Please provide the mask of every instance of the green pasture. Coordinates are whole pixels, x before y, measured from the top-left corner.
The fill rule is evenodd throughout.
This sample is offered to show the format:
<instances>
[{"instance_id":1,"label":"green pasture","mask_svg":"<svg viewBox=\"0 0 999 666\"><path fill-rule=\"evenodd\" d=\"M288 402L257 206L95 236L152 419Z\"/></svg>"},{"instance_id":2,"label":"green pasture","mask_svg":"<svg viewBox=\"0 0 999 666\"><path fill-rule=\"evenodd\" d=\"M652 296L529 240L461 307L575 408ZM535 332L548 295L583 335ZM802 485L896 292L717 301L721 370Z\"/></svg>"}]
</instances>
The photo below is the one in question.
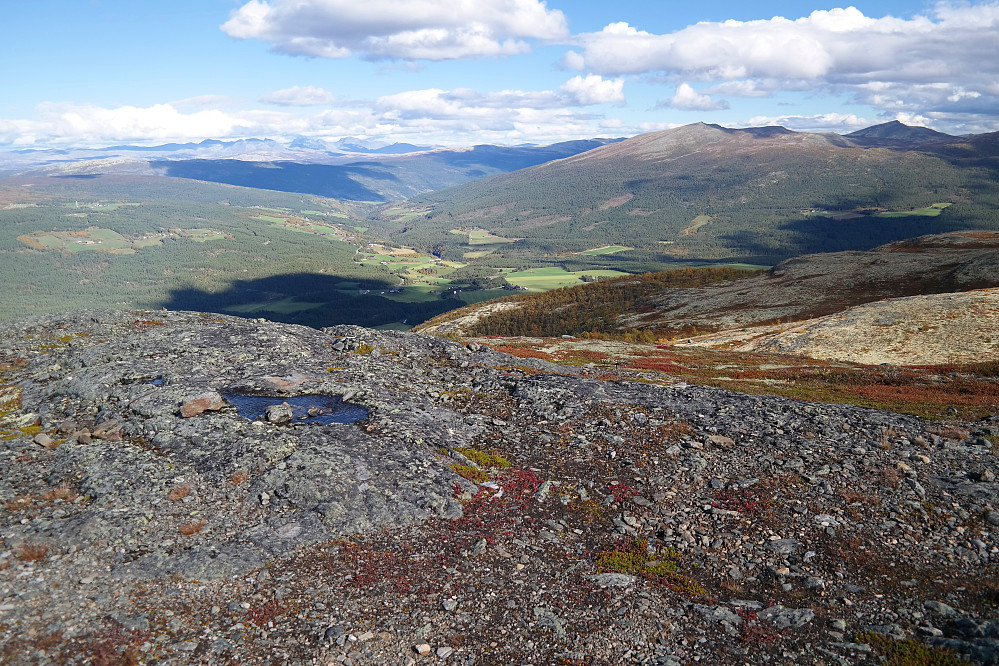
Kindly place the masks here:
<instances>
[{"instance_id":1,"label":"green pasture","mask_svg":"<svg viewBox=\"0 0 999 666\"><path fill-rule=\"evenodd\" d=\"M204 242L210 240L215 240L225 238L225 233L211 229L185 229L179 231L179 235L198 242Z\"/></svg>"},{"instance_id":2,"label":"green pasture","mask_svg":"<svg viewBox=\"0 0 999 666\"><path fill-rule=\"evenodd\" d=\"M120 234L110 229L89 229L87 237L72 237L67 234L54 235L63 245L57 249L63 249L72 252L77 252L103 250L119 250L130 249L131 242ZM79 241L101 241L97 244L89 245Z\"/></svg>"},{"instance_id":3,"label":"green pasture","mask_svg":"<svg viewBox=\"0 0 999 666\"><path fill-rule=\"evenodd\" d=\"M473 246L504 245L516 242L515 239L495 235L484 229L473 229L469 230L463 229L453 229L448 232L455 235L466 237L466 245Z\"/></svg>"},{"instance_id":4,"label":"green pasture","mask_svg":"<svg viewBox=\"0 0 999 666\"><path fill-rule=\"evenodd\" d=\"M943 210L951 205L950 203L935 203L927 207L910 211L896 211L879 213L876 217L889 218L915 216L928 217L935 217L941 214Z\"/></svg>"},{"instance_id":5,"label":"green pasture","mask_svg":"<svg viewBox=\"0 0 999 666\"><path fill-rule=\"evenodd\" d=\"M507 281L511 284L525 287L530 291L546 291L566 286L570 286L582 283L581 279L584 275L592 277L619 277L629 274L624 272L613 270L588 270L573 272L568 272L559 267L548 267L512 272L505 275Z\"/></svg>"}]
</instances>

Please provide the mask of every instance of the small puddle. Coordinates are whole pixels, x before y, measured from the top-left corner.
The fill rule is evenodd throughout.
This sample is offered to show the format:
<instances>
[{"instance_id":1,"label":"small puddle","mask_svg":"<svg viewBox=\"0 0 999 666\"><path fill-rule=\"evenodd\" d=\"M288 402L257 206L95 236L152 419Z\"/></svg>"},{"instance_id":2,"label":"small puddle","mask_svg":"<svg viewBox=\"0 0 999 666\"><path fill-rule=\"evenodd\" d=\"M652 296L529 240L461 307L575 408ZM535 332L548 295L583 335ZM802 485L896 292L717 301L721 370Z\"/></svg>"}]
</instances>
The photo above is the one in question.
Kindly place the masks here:
<instances>
[{"instance_id":1,"label":"small puddle","mask_svg":"<svg viewBox=\"0 0 999 666\"><path fill-rule=\"evenodd\" d=\"M293 407L294 423L346 424L354 423L369 416L369 410L362 406L344 402L340 396L318 395L304 395L292 397L280 397L223 393L223 397L237 408L239 415L250 420L263 419L267 406L278 405L286 402Z\"/></svg>"}]
</instances>

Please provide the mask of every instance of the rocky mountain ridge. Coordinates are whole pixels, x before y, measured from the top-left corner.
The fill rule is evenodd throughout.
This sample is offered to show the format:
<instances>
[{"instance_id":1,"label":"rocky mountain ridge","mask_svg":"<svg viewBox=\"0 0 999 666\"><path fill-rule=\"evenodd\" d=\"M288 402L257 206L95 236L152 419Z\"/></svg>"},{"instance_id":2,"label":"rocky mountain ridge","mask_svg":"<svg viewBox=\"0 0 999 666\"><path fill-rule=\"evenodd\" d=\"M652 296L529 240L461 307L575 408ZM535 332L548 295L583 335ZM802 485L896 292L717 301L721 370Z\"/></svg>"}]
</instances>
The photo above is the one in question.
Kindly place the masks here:
<instances>
[{"instance_id":1,"label":"rocky mountain ridge","mask_svg":"<svg viewBox=\"0 0 999 666\"><path fill-rule=\"evenodd\" d=\"M0 326L0 500L0 654L4 663L200 663L489 664L534 663L638 664L857 663L908 649L954 660L937 649L949 648L979 663L999 663L999 614L995 606L999 490L993 453L999 421L941 424L874 410L746 395L671 381L605 379L588 367L570 368L432 337L343 327L315 329L197 313L95 311L30 319ZM337 396L370 410L355 424L324 424L289 415L281 403L310 393ZM275 407L258 419L245 418L222 396L233 393L273 396Z\"/></svg>"}]
</instances>

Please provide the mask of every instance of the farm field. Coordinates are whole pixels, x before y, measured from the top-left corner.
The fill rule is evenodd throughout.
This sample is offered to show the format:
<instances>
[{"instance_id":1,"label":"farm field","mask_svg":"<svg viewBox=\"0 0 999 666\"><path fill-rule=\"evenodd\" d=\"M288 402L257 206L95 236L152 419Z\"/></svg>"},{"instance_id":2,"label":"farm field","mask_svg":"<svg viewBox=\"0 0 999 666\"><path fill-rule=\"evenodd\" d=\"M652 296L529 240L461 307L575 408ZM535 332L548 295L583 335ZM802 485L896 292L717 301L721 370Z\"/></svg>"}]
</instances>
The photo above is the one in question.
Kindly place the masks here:
<instances>
[{"instance_id":1,"label":"farm field","mask_svg":"<svg viewBox=\"0 0 999 666\"><path fill-rule=\"evenodd\" d=\"M569 272L559 267L546 267L512 272L505 275L507 281L511 284L524 287L529 291L540 292L567 286L571 286L583 283L583 277L620 277L628 274L623 272L614 270L588 270Z\"/></svg>"},{"instance_id":2,"label":"farm field","mask_svg":"<svg viewBox=\"0 0 999 666\"><path fill-rule=\"evenodd\" d=\"M200 242L225 238L225 234L217 230L204 228L186 229L173 229L134 236L125 236L113 230L96 227L81 230L69 231L38 231L18 236L17 240L32 249L72 253L87 252L102 252L114 254L135 254L139 249L162 245L165 238L184 238Z\"/></svg>"},{"instance_id":3,"label":"farm field","mask_svg":"<svg viewBox=\"0 0 999 666\"><path fill-rule=\"evenodd\" d=\"M890 218L895 217L918 216L927 217L935 217L940 215L952 203L935 203L930 206L910 211L896 211L879 213L877 217L886 217Z\"/></svg>"}]
</instances>

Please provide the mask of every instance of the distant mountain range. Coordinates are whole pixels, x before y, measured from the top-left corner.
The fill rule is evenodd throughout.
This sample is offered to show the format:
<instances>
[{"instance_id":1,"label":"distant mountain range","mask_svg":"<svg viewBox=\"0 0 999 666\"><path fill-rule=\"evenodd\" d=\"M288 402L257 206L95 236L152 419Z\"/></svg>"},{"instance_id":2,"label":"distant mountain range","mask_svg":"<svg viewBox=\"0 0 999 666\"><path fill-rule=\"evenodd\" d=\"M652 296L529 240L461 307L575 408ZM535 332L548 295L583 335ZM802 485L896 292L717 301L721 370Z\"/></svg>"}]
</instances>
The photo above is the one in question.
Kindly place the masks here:
<instances>
[{"instance_id":1,"label":"distant mountain range","mask_svg":"<svg viewBox=\"0 0 999 666\"><path fill-rule=\"evenodd\" d=\"M865 249L911 236L964 229L999 229L999 133L957 137L893 121L847 134L795 132L778 126L735 129L700 123L623 139L598 138L537 146L480 145L461 150L404 144L379 145L348 137L332 142L301 136L289 142L253 139L63 151L23 151L0 156L0 171L33 176L154 175L305 194L376 205L406 200L405 206L386 207L376 222L396 243L459 261L469 258L497 270L505 266L503 258L561 257L607 246L623 248L602 258L600 266L632 271L643 265L709 260L770 265L789 257L812 252ZM506 246L466 248L456 238L474 228L485 229Z\"/></svg>"},{"instance_id":2,"label":"distant mountain range","mask_svg":"<svg viewBox=\"0 0 999 666\"><path fill-rule=\"evenodd\" d=\"M479 145L464 149L447 149L401 143L377 146L349 137L334 143L300 136L288 144L264 138L229 141L207 140L197 143L173 143L150 147L125 145L96 149L62 150L23 150L0 155L0 175L158 175L316 195L345 200L379 202L398 200L498 173L503 173L574 155L621 139L594 139L563 142L545 146L512 146Z\"/></svg>"}]
</instances>

